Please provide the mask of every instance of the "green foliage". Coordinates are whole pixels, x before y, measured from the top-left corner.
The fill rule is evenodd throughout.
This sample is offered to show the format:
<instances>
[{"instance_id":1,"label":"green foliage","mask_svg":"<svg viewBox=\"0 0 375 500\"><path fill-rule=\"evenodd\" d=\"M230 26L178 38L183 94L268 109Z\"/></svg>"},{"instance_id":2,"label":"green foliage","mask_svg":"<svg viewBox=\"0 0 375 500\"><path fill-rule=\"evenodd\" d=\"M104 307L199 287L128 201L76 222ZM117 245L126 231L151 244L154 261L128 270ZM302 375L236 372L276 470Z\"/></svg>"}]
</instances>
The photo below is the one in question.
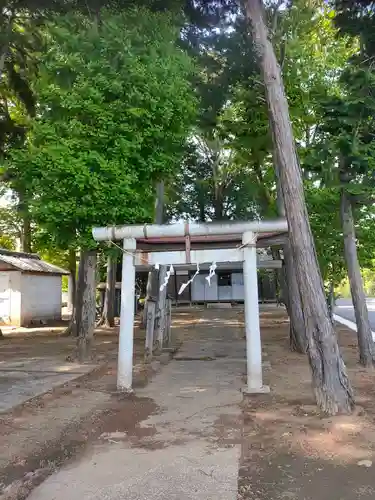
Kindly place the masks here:
<instances>
[{"instance_id":1,"label":"green foliage","mask_svg":"<svg viewBox=\"0 0 375 500\"><path fill-rule=\"evenodd\" d=\"M346 275L346 270L343 249L343 237L342 233L339 209L340 203L340 194L338 190L332 188L316 187L311 183L306 184L306 197L311 225L317 250L317 254L324 282L332 282L337 286Z\"/></svg>"},{"instance_id":2,"label":"green foliage","mask_svg":"<svg viewBox=\"0 0 375 500\"><path fill-rule=\"evenodd\" d=\"M8 250L14 250L16 249L15 242L13 239L5 234L0 234L0 248Z\"/></svg>"},{"instance_id":3,"label":"green foliage","mask_svg":"<svg viewBox=\"0 0 375 500\"><path fill-rule=\"evenodd\" d=\"M252 152L260 148L250 140L250 135L254 138L257 133L261 142L265 143L264 132L266 128L266 142L269 147L268 122L266 110L259 131L249 116L251 112L259 114L259 102L253 102L245 108L250 112L246 117L239 96L241 91L246 92L252 77L258 73L252 46L249 42L247 24L240 11L228 30L205 30L201 36L197 59L201 70L196 83L201 100L199 128L192 137L178 177L169 191L169 217L177 218L181 217L201 220L224 219L250 219L265 214L260 209L259 198L263 199L263 193L258 197L262 182L254 171L253 166ZM266 151L256 163L261 171L261 163L265 158ZM243 137L248 138L245 144Z\"/></svg>"},{"instance_id":4,"label":"green foliage","mask_svg":"<svg viewBox=\"0 0 375 500\"><path fill-rule=\"evenodd\" d=\"M2 47L9 47L0 88L0 147L7 162L3 179L30 204L35 228L33 246L49 260L63 266L68 254L55 248L92 247L90 232L92 225L151 221L155 181L166 181L168 219L191 218L196 220L265 218L276 214L276 196L271 137L263 85L242 11L235 0L149 0L135 1L61 0L12 0L12 8L0 17ZM301 166L305 180L309 212L324 280L339 284L345 274L342 236L339 218L339 194L343 186L355 201L356 230L361 264L373 268L374 219L371 201L374 187L374 118L375 113L373 59L375 52L375 14L369 1L294 0L278 11L267 7L271 36L282 69ZM15 240L5 215L0 231L5 244L12 246ZM23 12L24 16L7 30L11 12ZM193 84L199 97L198 126L194 126L197 100L191 88ZM181 46L194 57L193 63Z\"/></svg>"},{"instance_id":5,"label":"green foliage","mask_svg":"<svg viewBox=\"0 0 375 500\"><path fill-rule=\"evenodd\" d=\"M336 12L335 21L342 34L348 34L354 37L359 37L361 41L362 53L370 64L375 54L375 5L373 0L335 0Z\"/></svg>"},{"instance_id":6,"label":"green foliage","mask_svg":"<svg viewBox=\"0 0 375 500\"><path fill-rule=\"evenodd\" d=\"M341 282L346 273L343 252L342 232L339 214L340 200L340 189L345 188L357 203L355 212L357 244L360 262L366 267L373 256L374 241L371 242L374 227L372 218L365 215L366 211L361 202L366 200L371 189L373 174L373 138L372 126L374 110L372 99L372 77L368 72L353 66L359 50L358 40L343 33L339 37L335 23L335 14L326 2L301 0L294 3L294 7L283 15L279 25L279 53L282 58L284 81L289 100L291 116L301 160L301 165L306 181L306 197L319 260L324 280L336 284Z\"/></svg>"},{"instance_id":7,"label":"green foliage","mask_svg":"<svg viewBox=\"0 0 375 500\"><path fill-rule=\"evenodd\" d=\"M15 207L10 205L8 206L0 206L0 248L4 248L10 250L16 250L17 245L17 241L21 236L21 221L18 213Z\"/></svg>"},{"instance_id":8,"label":"green foliage","mask_svg":"<svg viewBox=\"0 0 375 500\"><path fill-rule=\"evenodd\" d=\"M175 44L177 33L171 18L142 9L133 9L117 15L102 10L100 22L78 15L68 15L56 18L49 25L45 35L46 52L35 87L38 97L38 115L32 125L26 150L14 151L8 169L24 181L35 194L30 202L35 219L51 237L54 244L61 248L81 246L87 248L92 247L91 226L148 221L152 214L153 185L156 180L170 176L178 164L186 136L195 114L195 99L189 83L193 70L192 61Z\"/></svg>"},{"instance_id":9,"label":"green foliage","mask_svg":"<svg viewBox=\"0 0 375 500\"><path fill-rule=\"evenodd\" d=\"M189 150L184 159L180 171L173 184L168 191L168 217L176 219L180 218L193 219L202 221L232 219L230 220L245 220L259 217L260 213L258 199L261 188L250 165L246 166L240 154L231 143L228 138L222 139L214 135L215 130L210 134L201 132L195 135L189 143Z\"/></svg>"},{"instance_id":10,"label":"green foliage","mask_svg":"<svg viewBox=\"0 0 375 500\"><path fill-rule=\"evenodd\" d=\"M40 45L40 33L36 28L32 18L27 15L21 16L10 10L4 10L0 16L0 92L0 162L6 156L9 149L23 144L25 137L29 117L35 115L35 98L30 85L31 78L35 75L36 67L35 52Z\"/></svg>"},{"instance_id":11,"label":"green foliage","mask_svg":"<svg viewBox=\"0 0 375 500\"><path fill-rule=\"evenodd\" d=\"M371 65L364 64L362 51L356 38L350 40L343 30L340 37L335 36L338 44L343 43L351 50L341 52L334 82L323 92L317 92L312 106L315 116L316 124L313 130L314 142L304 149L303 160L303 167L314 181L315 189L308 191L309 211L316 239L318 254L324 274L331 279L334 268L333 281L337 284L343 278L345 270L343 254L342 236L338 217L340 202L340 190L345 189L354 203L358 256L362 266L372 266L371 262L374 257L374 221L372 205L374 182L374 114L375 110L374 89L375 80ZM338 49L330 52L330 58L339 53ZM326 68L323 74L333 75Z\"/></svg>"},{"instance_id":12,"label":"green foliage","mask_svg":"<svg viewBox=\"0 0 375 500\"><path fill-rule=\"evenodd\" d=\"M362 270L362 275L367 296L371 297L375 297L375 264L374 260L371 264L371 268L366 268Z\"/></svg>"}]
</instances>

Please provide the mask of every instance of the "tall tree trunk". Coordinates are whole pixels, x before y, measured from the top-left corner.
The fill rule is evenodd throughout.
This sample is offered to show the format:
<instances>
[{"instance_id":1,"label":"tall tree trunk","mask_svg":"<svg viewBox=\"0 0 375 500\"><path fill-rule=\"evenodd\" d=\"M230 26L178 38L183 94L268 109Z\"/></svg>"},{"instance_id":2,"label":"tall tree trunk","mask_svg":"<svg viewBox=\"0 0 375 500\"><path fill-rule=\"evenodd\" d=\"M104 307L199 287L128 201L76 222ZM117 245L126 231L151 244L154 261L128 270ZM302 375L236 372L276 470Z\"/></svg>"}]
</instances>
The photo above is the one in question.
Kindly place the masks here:
<instances>
[{"instance_id":1,"label":"tall tree trunk","mask_svg":"<svg viewBox=\"0 0 375 500\"><path fill-rule=\"evenodd\" d=\"M308 346L307 352L311 368L314 393L319 408L329 414L350 413L354 406L354 397L345 366L340 354L336 336L330 319L310 225L304 195L302 177L297 158L287 102L280 71L263 17L263 7L260 0L246 0L246 13L251 25L252 34L263 77L269 111L270 123L275 149L279 163L280 180L289 228L289 236L303 312Z\"/></svg>"},{"instance_id":2,"label":"tall tree trunk","mask_svg":"<svg viewBox=\"0 0 375 500\"><path fill-rule=\"evenodd\" d=\"M27 253L31 253L32 249L31 238L31 223L30 216L28 212L24 212L23 215L22 228L21 247L22 251Z\"/></svg>"},{"instance_id":3,"label":"tall tree trunk","mask_svg":"<svg viewBox=\"0 0 375 500\"><path fill-rule=\"evenodd\" d=\"M76 306L76 321L77 343L78 357L81 362L85 361L89 357L93 341L95 325L96 301L96 251L81 251L78 275L77 295Z\"/></svg>"},{"instance_id":4,"label":"tall tree trunk","mask_svg":"<svg viewBox=\"0 0 375 500\"><path fill-rule=\"evenodd\" d=\"M285 279L288 292L288 304L286 304L287 311L290 319L290 350L303 354L307 353L307 342L304 318L301 299L295 270L293 254L289 243L287 243L283 246Z\"/></svg>"},{"instance_id":5,"label":"tall tree trunk","mask_svg":"<svg viewBox=\"0 0 375 500\"><path fill-rule=\"evenodd\" d=\"M77 286L77 280L76 278L77 274L76 251L73 249L69 249L69 262L70 282L71 290L68 292L71 293L71 305L72 303L71 314L69 324L67 328L62 335L67 336L71 335L76 336L76 320Z\"/></svg>"},{"instance_id":6,"label":"tall tree trunk","mask_svg":"<svg viewBox=\"0 0 375 500\"><path fill-rule=\"evenodd\" d=\"M148 274L148 279L146 289L146 295L142 320L142 326L146 329L147 317L147 302L150 297L157 298L158 294L158 280L159 274L157 269L152 269ZM155 217L153 221L157 224L163 224L164 204L164 182L159 182L156 187Z\"/></svg>"},{"instance_id":7,"label":"tall tree trunk","mask_svg":"<svg viewBox=\"0 0 375 500\"><path fill-rule=\"evenodd\" d=\"M341 218L344 241L344 251L352 299L356 318L358 342L360 361L362 365L368 367L373 366L375 361L374 354L374 344L369 319L365 293L360 268L357 252L354 223L352 209L351 201L348 194L342 188L341 195Z\"/></svg>"},{"instance_id":8,"label":"tall tree trunk","mask_svg":"<svg viewBox=\"0 0 375 500\"><path fill-rule=\"evenodd\" d=\"M14 18L15 18L15 13L13 9L9 8L8 11L9 18L9 22L4 31L3 39L2 41L2 45L0 49L0 82L3 78L5 64L8 53L12 35Z\"/></svg>"},{"instance_id":9,"label":"tall tree trunk","mask_svg":"<svg viewBox=\"0 0 375 500\"><path fill-rule=\"evenodd\" d=\"M74 325L75 321L76 301L77 297L77 268L76 253L75 249L69 249L69 268L71 280L71 298L72 308L71 317L71 321Z\"/></svg>"},{"instance_id":10,"label":"tall tree trunk","mask_svg":"<svg viewBox=\"0 0 375 500\"><path fill-rule=\"evenodd\" d=\"M204 201L199 201L199 221L201 222L205 222L206 218L205 209L205 205Z\"/></svg>"},{"instance_id":11,"label":"tall tree trunk","mask_svg":"<svg viewBox=\"0 0 375 500\"><path fill-rule=\"evenodd\" d=\"M331 321L333 321L333 316L335 304L334 289L334 283L331 279L329 286L328 299L327 301L330 315Z\"/></svg>"},{"instance_id":12,"label":"tall tree trunk","mask_svg":"<svg viewBox=\"0 0 375 500\"><path fill-rule=\"evenodd\" d=\"M301 298L297 280L293 254L289 240L283 245L284 265L284 273L286 293L285 295L286 301L285 305L290 319L290 347L292 351L304 354L307 352L307 342L304 319ZM277 205L279 216L285 217L286 215L282 189L280 180L279 163L276 150L274 153L274 166L276 175L277 191Z\"/></svg>"},{"instance_id":13,"label":"tall tree trunk","mask_svg":"<svg viewBox=\"0 0 375 500\"><path fill-rule=\"evenodd\" d=\"M283 246L284 264L282 271L282 291L284 302L290 321L290 350L303 354L307 352L307 343L301 302L298 285L296 279L292 251L291 253L289 241ZM262 196L262 207L264 215L268 212L273 200L270 193L265 186L261 167L257 162L254 166ZM277 200L277 208L279 216L285 217L285 209L278 171L278 162L276 153L274 150L274 166L276 175L277 193L276 202ZM274 258L280 259L280 251L273 252Z\"/></svg>"},{"instance_id":14,"label":"tall tree trunk","mask_svg":"<svg viewBox=\"0 0 375 500\"><path fill-rule=\"evenodd\" d=\"M279 279L282 292L282 296L289 318L290 322L289 337L290 349L301 354L306 354L307 350L307 341L306 337L302 306L293 261L293 256L288 242L283 247L284 264L282 268L282 276L280 280Z\"/></svg>"},{"instance_id":15,"label":"tall tree trunk","mask_svg":"<svg viewBox=\"0 0 375 500\"><path fill-rule=\"evenodd\" d=\"M2 79L3 75L4 69L7 53L8 48L6 44L5 47L4 45L0 50L0 80Z\"/></svg>"},{"instance_id":16,"label":"tall tree trunk","mask_svg":"<svg viewBox=\"0 0 375 500\"><path fill-rule=\"evenodd\" d=\"M24 252L29 253L32 251L31 234L31 218L27 201L26 200L26 194L19 190L18 195L19 199L18 210L20 214L22 219L21 236L21 251Z\"/></svg>"},{"instance_id":17,"label":"tall tree trunk","mask_svg":"<svg viewBox=\"0 0 375 500\"><path fill-rule=\"evenodd\" d=\"M107 262L107 268L106 285L103 310L101 319L99 321L97 326L114 327L115 311L115 297L116 277L116 273L117 261L116 257L112 255L108 255Z\"/></svg>"},{"instance_id":18,"label":"tall tree trunk","mask_svg":"<svg viewBox=\"0 0 375 500\"><path fill-rule=\"evenodd\" d=\"M224 203L223 194L221 186L220 186L215 187L214 204L213 202L214 208L214 217L216 221L219 221L224 219Z\"/></svg>"}]
</instances>

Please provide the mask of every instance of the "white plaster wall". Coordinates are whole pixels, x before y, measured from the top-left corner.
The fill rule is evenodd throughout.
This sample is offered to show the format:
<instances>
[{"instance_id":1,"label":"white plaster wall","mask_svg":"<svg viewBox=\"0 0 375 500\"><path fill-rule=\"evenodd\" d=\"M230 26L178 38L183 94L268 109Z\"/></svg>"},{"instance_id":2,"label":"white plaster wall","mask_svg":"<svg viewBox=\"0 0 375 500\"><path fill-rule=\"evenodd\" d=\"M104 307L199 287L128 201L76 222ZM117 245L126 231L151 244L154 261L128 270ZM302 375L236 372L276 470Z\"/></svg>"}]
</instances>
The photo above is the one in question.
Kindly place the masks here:
<instances>
[{"instance_id":1,"label":"white plaster wall","mask_svg":"<svg viewBox=\"0 0 375 500\"><path fill-rule=\"evenodd\" d=\"M218 281L216 273L211 279L211 286L206 279L207 275L204 276L204 297L205 301L209 302L210 301L214 301L218 300Z\"/></svg>"},{"instance_id":2,"label":"white plaster wall","mask_svg":"<svg viewBox=\"0 0 375 500\"><path fill-rule=\"evenodd\" d=\"M224 287L219 287L218 284L217 275L214 275L211 281L211 286L209 286L207 281L205 278L208 274L199 274L194 280L192 284L192 301L197 302L202 302L207 301L207 302L220 300L223 301L229 301L233 300L242 301L244 300L244 288L243 275L242 271L237 273L232 273L232 286Z\"/></svg>"},{"instance_id":3,"label":"white plaster wall","mask_svg":"<svg viewBox=\"0 0 375 500\"><path fill-rule=\"evenodd\" d=\"M190 286L191 286L191 295L192 301L198 301L203 302L205 299L205 290L204 275L200 274L198 274L194 279Z\"/></svg>"},{"instance_id":4,"label":"white plaster wall","mask_svg":"<svg viewBox=\"0 0 375 500\"><path fill-rule=\"evenodd\" d=\"M232 299L235 300L243 301L244 299L244 280L243 273L241 272L239 273L232 273Z\"/></svg>"},{"instance_id":5,"label":"white plaster wall","mask_svg":"<svg viewBox=\"0 0 375 500\"><path fill-rule=\"evenodd\" d=\"M10 322L11 308L10 310L11 304L11 292L9 284L10 284L10 279L9 272L5 271L1 271L0 274L0 324L9 324Z\"/></svg>"},{"instance_id":6,"label":"white plaster wall","mask_svg":"<svg viewBox=\"0 0 375 500\"><path fill-rule=\"evenodd\" d=\"M200 274L196 276L192 284L192 301L200 302L209 301L218 301L218 296L217 275L214 275L211 280L211 286L209 286L208 282L205 278L209 275L206 273L204 274Z\"/></svg>"},{"instance_id":7,"label":"white plaster wall","mask_svg":"<svg viewBox=\"0 0 375 500\"><path fill-rule=\"evenodd\" d=\"M9 270L2 270L0 273L0 324L8 324L16 326L20 326L21 322L21 295L20 291L21 283L21 274L19 271Z\"/></svg>"},{"instance_id":8,"label":"white plaster wall","mask_svg":"<svg viewBox=\"0 0 375 500\"><path fill-rule=\"evenodd\" d=\"M33 320L54 320L61 319L62 297L61 289L62 285L62 276L29 274L26 273L22 275L22 305L21 309L22 319L22 324L27 325Z\"/></svg>"},{"instance_id":9,"label":"white plaster wall","mask_svg":"<svg viewBox=\"0 0 375 500\"><path fill-rule=\"evenodd\" d=\"M10 278L9 283L11 297L10 298L10 309L11 313L10 318L10 324L17 326L21 326L21 285L22 275L20 271L12 271L8 274Z\"/></svg>"},{"instance_id":10,"label":"white plaster wall","mask_svg":"<svg viewBox=\"0 0 375 500\"><path fill-rule=\"evenodd\" d=\"M218 299L221 301L231 301L232 299L232 286L219 286L218 289Z\"/></svg>"}]
</instances>

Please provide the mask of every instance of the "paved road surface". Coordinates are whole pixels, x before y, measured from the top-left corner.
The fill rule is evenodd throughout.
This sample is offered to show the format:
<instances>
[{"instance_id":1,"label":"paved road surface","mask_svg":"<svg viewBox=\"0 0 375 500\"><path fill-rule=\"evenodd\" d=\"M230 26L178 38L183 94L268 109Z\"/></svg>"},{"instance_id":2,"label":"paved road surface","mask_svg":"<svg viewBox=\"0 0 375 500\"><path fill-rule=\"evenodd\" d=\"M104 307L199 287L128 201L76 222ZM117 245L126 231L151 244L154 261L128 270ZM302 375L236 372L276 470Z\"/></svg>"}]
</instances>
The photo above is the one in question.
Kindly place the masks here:
<instances>
[{"instance_id":1,"label":"paved road surface","mask_svg":"<svg viewBox=\"0 0 375 500\"><path fill-rule=\"evenodd\" d=\"M336 307L334 312L338 315L351 321L355 322L355 316L353 307L351 299L338 299ZM368 307L370 324L373 331L375 331L375 298L367 298L367 305Z\"/></svg>"}]
</instances>

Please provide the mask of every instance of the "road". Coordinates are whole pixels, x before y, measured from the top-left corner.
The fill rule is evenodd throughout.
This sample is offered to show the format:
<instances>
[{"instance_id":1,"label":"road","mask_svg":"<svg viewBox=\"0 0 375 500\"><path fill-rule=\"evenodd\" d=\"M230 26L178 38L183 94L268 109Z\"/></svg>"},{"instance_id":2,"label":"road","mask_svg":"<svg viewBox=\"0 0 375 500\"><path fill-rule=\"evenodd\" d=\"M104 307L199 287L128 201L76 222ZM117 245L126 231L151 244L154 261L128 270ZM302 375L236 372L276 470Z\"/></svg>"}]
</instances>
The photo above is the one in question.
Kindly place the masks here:
<instances>
[{"instance_id":1,"label":"road","mask_svg":"<svg viewBox=\"0 0 375 500\"><path fill-rule=\"evenodd\" d=\"M351 299L338 299L336 302L336 306L334 312L338 315L355 323L355 316L353 307ZM367 303L369 315L370 324L373 331L375 331L375 298L368 298Z\"/></svg>"}]
</instances>

